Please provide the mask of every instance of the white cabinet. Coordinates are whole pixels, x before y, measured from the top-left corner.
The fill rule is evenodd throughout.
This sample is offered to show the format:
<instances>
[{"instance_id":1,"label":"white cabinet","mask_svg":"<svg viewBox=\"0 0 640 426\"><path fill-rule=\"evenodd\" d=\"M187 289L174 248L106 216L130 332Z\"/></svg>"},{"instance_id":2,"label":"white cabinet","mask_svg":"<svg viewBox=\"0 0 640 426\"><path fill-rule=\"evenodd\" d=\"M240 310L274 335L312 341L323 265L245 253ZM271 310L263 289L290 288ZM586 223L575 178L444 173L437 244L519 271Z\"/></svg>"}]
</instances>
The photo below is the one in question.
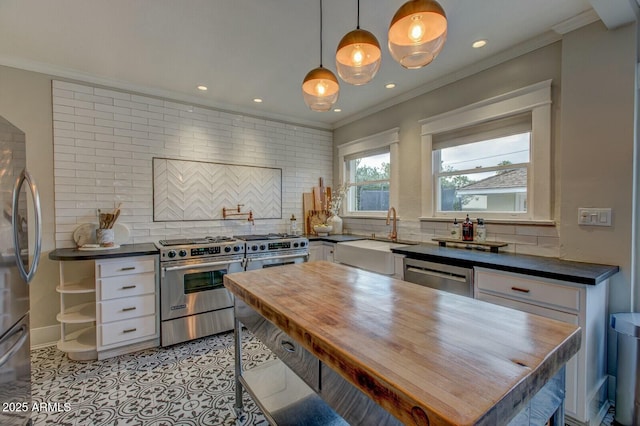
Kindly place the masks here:
<instances>
[{"instance_id":1,"label":"white cabinet","mask_svg":"<svg viewBox=\"0 0 640 426\"><path fill-rule=\"evenodd\" d=\"M90 260L73 260L60 262L60 285L57 289L60 294L61 311L57 317L61 324L61 339L58 343L58 348L67 353L70 359L79 360L102 359L159 345L159 297L157 272L158 268L158 259L156 255Z\"/></svg>"},{"instance_id":2,"label":"white cabinet","mask_svg":"<svg viewBox=\"0 0 640 426\"><path fill-rule=\"evenodd\" d=\"M309 245L309 261L328 260L326 261L334 262L334 252L336 244L334 243L319 241L312 241Z\"/></svg>"},{"instance_id":3,"label":"white cabinet","mask_svg":"<svg viewBox=\"0 0 640 426\"><path fill-rule=\"evenodd\" d=\"M567 424L590 425L599 425L608 408L606 364L606 341L607 325L606 308L608 289L608 279L596 285L583 285L476 267L474 271L475 277L475 297L482 300L577 325L582 328L582 341L580 351L567 363L566 374L566 388L565 407Z\"/></svg>"},{"instance_id":4,"label":"white cabinet","mask_svg":"<svg viewBox=\"0 0 640 426\"><path fill-rule=\"evenodd\" d=\"M159 331L158 315L159 309L156 287L156 268L157 256L132 257L100 260L95 261L95 268L97 295L96 300L97 310L97 348L100 359L115 355L130 352L132 348L136 350L159 345Z\"/></svg>"}]
</instances>

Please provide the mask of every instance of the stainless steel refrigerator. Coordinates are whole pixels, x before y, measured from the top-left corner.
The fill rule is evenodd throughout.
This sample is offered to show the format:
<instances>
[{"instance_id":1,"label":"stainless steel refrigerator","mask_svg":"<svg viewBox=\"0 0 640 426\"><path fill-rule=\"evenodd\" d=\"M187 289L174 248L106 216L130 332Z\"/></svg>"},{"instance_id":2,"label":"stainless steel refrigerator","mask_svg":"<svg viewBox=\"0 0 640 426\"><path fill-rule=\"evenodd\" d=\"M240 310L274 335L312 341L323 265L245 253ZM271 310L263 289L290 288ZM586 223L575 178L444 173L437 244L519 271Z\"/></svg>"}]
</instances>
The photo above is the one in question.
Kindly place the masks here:
<instances>
[{"instance_id":1,"label":"stainless steel refrigerator","mask_svg":"<svg viewBox=\"0 0 640 426\"><path fill-rule=\"evenodd\" d=\"M0 192L2 213L0 219L0 425L21 425L30 424L30 414L32 409L31 392L30 342L29 321L29 284L36 272L41 252L41 217L39 197L36 185L26 168L26 160L25 133L0 116ZM34 230L31 240L32 252L29 246L29 230Z\"/></svg>"}]
</instances>

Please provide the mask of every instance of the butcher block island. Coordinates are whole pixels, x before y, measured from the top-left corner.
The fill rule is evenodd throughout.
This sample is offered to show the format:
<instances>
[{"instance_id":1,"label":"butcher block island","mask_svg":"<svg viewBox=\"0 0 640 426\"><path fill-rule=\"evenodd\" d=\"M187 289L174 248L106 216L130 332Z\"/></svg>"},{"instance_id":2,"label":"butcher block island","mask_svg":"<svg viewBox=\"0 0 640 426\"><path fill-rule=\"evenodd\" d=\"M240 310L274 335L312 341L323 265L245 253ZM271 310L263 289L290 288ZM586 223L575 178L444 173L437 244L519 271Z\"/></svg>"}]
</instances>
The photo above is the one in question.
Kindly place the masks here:
<instances>
[{"instance_id":1,"label":"butcher block island","mask_svg":"<svg viewBox=\"0 0 640 426\"><path fill-rule=\"evenodd\" d=\"M563 422L564 365L580 348L580 329L576 326L337 264L319 261L224 275L224 284L235 296L237 398L242 396L243 387L256 399L260 399L265 391L252 389L251 379L254 370L240 368L242 324L272 349L285 365L278 368L291 368L307 390L291 385L293 397L304 399L296 412L296 403L283 403L283 396L276 397L275 410L286 414L264 412L272 423L314 424L370 424L366 413L378 411L376 424L440 425L505 424L511 423L544 424L552 416L552 422ZM324 404L340 415L322 414ZM256 382L263 384L278 381L269 376ZM272 409L266 405L256 401L265 412ZM294 419L297 415L315 417L311 419ZM381 412L390 416L380 423ZM241 397L236 407L242 409Z\"/></svg>"}]
</instances>

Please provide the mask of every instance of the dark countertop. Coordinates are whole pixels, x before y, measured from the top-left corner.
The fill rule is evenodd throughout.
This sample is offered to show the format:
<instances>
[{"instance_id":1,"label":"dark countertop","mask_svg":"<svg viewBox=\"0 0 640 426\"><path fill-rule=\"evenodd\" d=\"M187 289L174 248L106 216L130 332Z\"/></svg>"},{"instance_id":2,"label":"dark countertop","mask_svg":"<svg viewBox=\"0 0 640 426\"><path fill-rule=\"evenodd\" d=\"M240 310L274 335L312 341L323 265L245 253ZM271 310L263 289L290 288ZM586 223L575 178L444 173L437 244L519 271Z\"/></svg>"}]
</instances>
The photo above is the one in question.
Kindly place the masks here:
<instances>
[{"instance_id":1,"label":"dark countertop","mask_svg":"<svg viewBox=\"0 0 640 426\"><path fill-rule=\"evenodd\" d=\"M316 236L312 235L308 235L306 236L310 242L317 241L336 243L349 241L362 240L369 239L365 236L351 235L330 235L323 237Z\"/></svg>"},{"instance_id":2,"label":"dark countertop","mask_svg":"<svg viewBox=\"0 0 640 426\"><path fill-rule=\"evenodd\" d=\"M402 254L410 258L464 267L481 267L570 282L593 285L597 284L612 276L620 270L618 266L563 260L555 258L527 255L520 255L508 253L495 253L473 250L444 247L428 244L420 244L390 249L395 253Z\"/></svg>"},{"instance_id":3,"label":"dark countertop","mask_svg":"<svg viewBox=\"0 0 640 426\"><path fill-rule=\"evenodd\" d=\"M96 250L82 251L75 248L69 248L57 249L49 253L49 259L61 261L80 260L90 260L125 257L152 255L156 255L160 252L153 243L143 243L141 244L126 244L116 249L108 250Z\"/></svg>"}]
</instances>

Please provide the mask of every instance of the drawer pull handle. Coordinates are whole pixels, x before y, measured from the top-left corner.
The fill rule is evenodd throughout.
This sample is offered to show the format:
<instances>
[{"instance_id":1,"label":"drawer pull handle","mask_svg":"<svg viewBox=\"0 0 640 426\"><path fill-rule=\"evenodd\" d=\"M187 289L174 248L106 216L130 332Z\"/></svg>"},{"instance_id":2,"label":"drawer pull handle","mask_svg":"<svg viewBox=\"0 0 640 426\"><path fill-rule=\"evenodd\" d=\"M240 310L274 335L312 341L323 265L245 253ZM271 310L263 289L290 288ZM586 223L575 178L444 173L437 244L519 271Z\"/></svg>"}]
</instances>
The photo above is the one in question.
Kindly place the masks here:
<instances>
[{"instance_id":1,"label":"drawer pull handle","mask_svg":"<svg viewBox=\"0 0 640 426\"><path fill-rule=\"evenodd\" d=\"M133 266L131 267L125 267L121 268L121 271L127 271L134 270L137 268Z\"/></svg>"},{"instance_id":2,"label":"drawer pull handle","mask_svg":"<svg viewBox=\"0 0 640 426\"><path fill-rule=\"evenodd\" d=\"M125 290L132 289L136 288L136 285L126 285L128 286L123 286L122 289Z\"/></svg>"},{"instance_id":3,"label":"drawer pull handle","mask_svg":"<svg viewBox=\"0 0 640 426\"><path fill-rule=\"evenodd\" d=\"M286 351L290 353L296 352L295 351L295 347L293 344L293 343L286 341L282 341L281 344L282 348Z\"/></svg>"},{"instance_id":4,"label":"drawer pull handle","mask_svg":"<svg viewBox=\"0 0 640 426\"><path fill-rule=\"evenodd\" d=\"M136 309L135 305L134 307L123 308L122 311L124 312L136 310Z\"/></svg>"},{"instance_id":5,"label":"drawer pull handle","mask_svg":"<svg viewBox=\"0 0 640 426\"><path fill-rule=\"evenodd\" d=\"M137 328L133 328L131 329L127 329L123 330L123 333L129 333L134 332L138 329Z\"/></svg>"},{"instance_id":6,"label":"drawer pull handle","mask_svg":"<svg viewBox=\"0 0 640 426\"><path fill-rule=\"evenodd\" d=\"M531 290L527 289L516 287L515 286L510 288L514 291L515 291L523 293L529 293L530 291Z\"/></svg>"}]
</instances>

